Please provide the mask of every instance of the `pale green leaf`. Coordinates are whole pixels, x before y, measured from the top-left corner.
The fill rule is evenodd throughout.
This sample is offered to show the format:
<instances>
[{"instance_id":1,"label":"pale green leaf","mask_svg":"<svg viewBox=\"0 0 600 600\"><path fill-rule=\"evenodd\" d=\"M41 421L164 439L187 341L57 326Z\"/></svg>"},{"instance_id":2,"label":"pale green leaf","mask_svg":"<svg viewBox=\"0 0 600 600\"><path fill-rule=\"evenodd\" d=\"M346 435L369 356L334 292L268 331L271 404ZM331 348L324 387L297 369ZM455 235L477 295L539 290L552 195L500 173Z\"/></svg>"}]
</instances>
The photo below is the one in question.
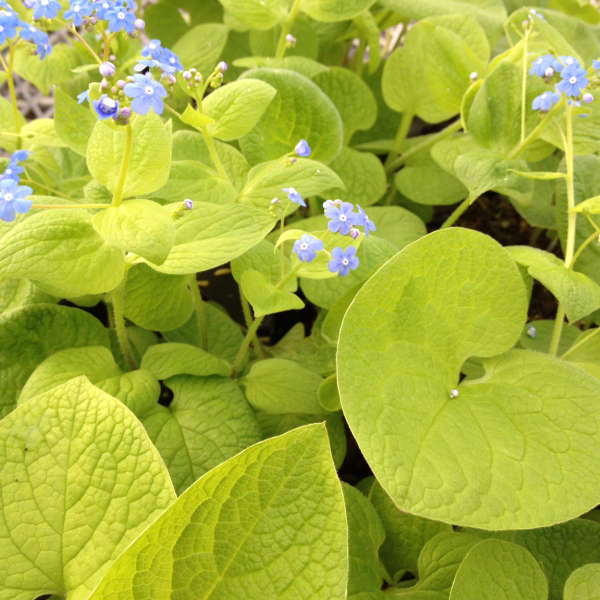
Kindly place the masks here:
<instances>
[{"instance_id":1,"label":"pale green leaf","mask_svg":"<svg viewBox=\"0 0 600 600\"><path fill-rule=\"evenodd\" d=\"M369 8L376 0L344 0L344 2L339 2L339 0L304 0L301 5L301 10L308 14L312 18L318 21L331 22L345 21L353 18Z\"/></svg>"},{"instance_id":2,"label":"pale green leaf","mask_svg":"<svg viewBox=\"0 0 600 600\"><path fill-rule=\"evenodd\" d=\"M219 59L224 48L228 37L228 27L219 23L206 23L194 26L173 45L172 49L186 67L187 68L195 67L205 78L211 73Z\"/></svg>"},{"instance_id":3,"label":"pale green leaf","mask_svg":"<svg viewBox=\"0 0 600 600\"><path fill-rule=\"evenodd\" d=\"M262 30L270 29L280 22L284 21L287 15L290 4L290 0L219 0L228 13L241 22L245 27Z\"/></svg>"},{"instance_id":4,"label":"pale green leaf","mask_svg":"<svg viewBox=\"0 0 600 600\"><path fill-rule=\"evenodd\" d=\"M5 279L0 282L0 313L4 313L10 310L33 304L46 303L52 303L55 299L38 288L30 281L26 279Z\"/></svg>"},{"instance_id":5,"label":"pale green leaf","mask_svg":"<svg viewBox=\"0 0 600 600\"><path fill-rule=\"evenodd\" d=\"M577 569L570 575L565 585L564 594L564 600L600 600L600 563L591 563Z\"/></svg>"},{"instance_id":6,"label":"pale green leaf","mask_svg":"<svg viewBox=\"0 0 600 600\"><path fill-rule=\"evenodd\" d=\"M467 188L455 177L434 164L424 166L406 166L395 175L394 182L399 192L414 202L430 205L438 205L455 204L468 196Z\"/></svg>"},{"instance_id":7,"label":"pale green leaf","mask_svg":"<svg viewBox=\"0 0 600 600\"><path fill-rule=\"evenodd\" d=\"M202 349L188 344L178 343L165 343L151 346L142 357L141 368L151 371L160 381L176 375L185 374L201 376L212 375L222 375L227 376L231 374L231 366L224 360Z\"/></svg>"},{"instance_id":8,"label":"pale green leaf","mask_svg":"<svg viewBox=\"0 0 600 600\"><path fill-rule=\"evenodd\" d=\"M336 412L341 410L339 395L337 387L337 379L335 374L332 374L321 382L318 391L319 404L328 412Z\"/></svg>"},{"instance_id":9,"label":"pale green leaf","mask_svg":"<svg viewBox=\"0 0 600 600\"><path fill-rule=\"evenodd\" d=\"M270 314L282 312L288 310L300 310L305 306L303 301L296 294L281 289L266 279L262 273L253 269L248 269L242 273L240 284L241 290L244 296L252 306L255 319Z\"/></svg>"},{"instance_id":10,"label":"pale green leaf","mask_svg":"<svg viewBox=\"0 0 600 600\"><path fill-rule=\"evenodd\" d=\"M595 196L581 202L575 206L574 211L577 212L587 212L591 214L600 214L600 196Z\"/></svg>"},{"instance_id":11,"label":"pale green leaf","mask_svg":"<svg viewBox=\"0 0 600 600\"><path fill-rule=\"evenodd\" d=\"M175 494L164 463L138 421L120 402L94 387L82 377L71 381L19 407L0 423L1 452L3 467L0 476L4 500L0 510L0 579L2 583L0 598L8 600L26 600L46 594L84 600L102 578L118 555L174 501Z\"/></svg>"},{"instance_id":12,"label":"pale green leaf","mask_svg":"<svg viewBox=\"0 0 600 600\"><path fill-rule=\"evenodd\" d=\"M63 142L74 151L81 155L86 156L88 141L97 120L87 106L79 104L65 92L59 88L55 86L54 95L54 121L56 132ZM93 66L97 69L97 63Z\"/></svg>"},{"instance_id":13,"label":"pale green leaf","mask_svg":"<svg viewBox=\"0 0 600 600\"><path fill-rule=\"evenodd\" d=\"M217 467L202 477L119 557L90 599L167 600L175 593L182 600L199 600L213 598L258 598L266 600L323 600L341 600L346 597L347 561L347 529L342 494L332 461L326 433L322 425L311 425L255 445Z\"/></svg>"}]
</instances>

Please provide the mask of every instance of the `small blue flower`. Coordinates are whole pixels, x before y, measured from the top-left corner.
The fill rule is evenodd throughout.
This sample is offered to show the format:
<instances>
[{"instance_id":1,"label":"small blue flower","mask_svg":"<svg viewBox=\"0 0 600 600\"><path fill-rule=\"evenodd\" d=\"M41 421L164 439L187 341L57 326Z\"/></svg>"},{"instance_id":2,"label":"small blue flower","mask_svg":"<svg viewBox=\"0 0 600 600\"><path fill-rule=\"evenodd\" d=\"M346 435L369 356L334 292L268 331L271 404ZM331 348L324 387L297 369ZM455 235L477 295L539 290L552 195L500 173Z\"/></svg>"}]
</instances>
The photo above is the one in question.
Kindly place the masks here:
<instances>
[{"instance_id":1,"label":"small blue flower","mask_svg":"<svg viewBox=\"0 0 600 600\"><path fill-rule=\"evenodd\" d=\"M118 8L125 8L122 2L117 1L113 0L97 0L93 5L97 17L101 20L107 20L108 17L106 16L107 12L113 9Z\"/></svg>"},{"instance_id":2,"label":"small blue flower","mask_svg":"<svg viewBox=\"0 0 600 600\"><path fill-rule=\"evenodd\" d=\"M342 202L340 205L333 203L327 206L325 210L325 216L329 218L328 229L334 233L339 233L342 235L347 235L355 224L355 215L352 213L354 208L352 204L347 202Z\"/></svg>"},{"instance_id":3,"label":"small blue flower","mask_svg":"<svg viewBox=\"0 0 600 600\"><path fill-rule=\"evenodd\" d=\"M299 260L310 263L315 259L317 252L323 250L324 246L323 241L309 234L303 234L300 239L295 241L293 248L293 252L298 256Z\"/></svg>"},{"instance_id":4,"label":"small blue flower","mask_svg":"<svg viewBox=\"0 0 600 600\"><path fill-rule=\"evenodd\" d=\"M301 139L295 147L295 152L298 156L303 157L308 157L311 153L311 149L308 143L305 139Z\"/></svg>"},{"instance_id":5,"label":"small blue flower","mask_svg":"<svg viewBox=\"0 0 600 600\"><path fill-rule=\"evenodd\" d=\"M115 118L118 116L119 106L119 102L110 97L106 94L103 94L100 98L92 103L94 108L99 116L100 120L111 118Z\"/></svg>"},{"instance_id":6,"label":"small blue flower","mask_svg":"<svg viewBox=\"0 0 600 600\"><path fill-rule=\"evenodd\" d=\"M61 4L56 0L37 0L34 5L33 10L33 18L37 20L43 18L52 19L56 17L58 13L62 8Z\"/></svg>"},{"instance_id":7,"label":"small blue flower","mask_svg":"<svg viewBox=\"0 0 600 600\"><path fill-rule=\"evenodd\" d=\"M540 77L544 77L548 68L554 68L554 64L556 61L555 57L551 54L547 54L538 58L533 62L529 73Z\"/></svg>"},{"instance_id":8,"label":"small blue flower","mask_svg":"<svg viewBox=\"0 0 600 600\"><path fill-rule=\"evenodd\" d=\"M536 328L532 325L529 325L527 328L527 333L528 337L533 338L534 338L537 336L537 332Z\"/></svg>"},{"instance_id":9,"label":"small blue flower","mask_svg":"<svg viewBox=\"0 0 600 600\"><path fill-rule=\"evenodd\" d=\"M141 51L142 56L149 58L158 58L163 49L162 46L162 42L158 39L152 39Z\"/></svg>"},{"instance_id":10,"label":"small blue flower","mask_svg":"<svg viewBox=\"0 0 600 600\"><path fill-rule=\"evenodd\" d=\"M303 207L306 207L306 203L300 194L296 189L292 187L282 188L282 190L288 194L288 199L294 203L298 204Z\"/></svg>"},{"instance_id":11,"label":"small blue flower","mask_svg":"<svg viewBox=\"0 0 600 600\"><path fill-rule=\"evenodd\" d=\"M78 94L77 99L78 103L81 104L86 101L90 102L89 101L89 90L85 90Z\"/></svg>"},{"instance_id":12,"label":"small blue flower","mask_svg":"<svg viewBox=\"0 0 600 600\"><path fill-rule=\"evenodd\" d=\"M577 97L581 94L581 89L586 87L589 83L587 78L585 69L578 66L572 65L563 69L561 73L561 80L557 85L557 90L562 93L566 93L568 96Z\"/></svg>"},{"instance_id":13,"label":"small blue flower","mask_svg":"<svg viewBox=\"0 0 600 600\"><path fill-rule=\"evenodd\" d=\"M135 14L127 10L125 7L117 6L117 7L110 9L104 13L104 19L108 21L108 31L113 32L124 31L130 34L133 34L135 29L135 22L136 18Z\"/></svg>"},{"instance_id":14,"label":"small blue flower","mask_svg":"<svg viewBox=\"0 0 600 600\"><path fill-rule=\"evenodd\" d=\"M565 56L561 55L554 63L552 66L556 72L561 73L564 68L574 67L581 68L579 61L575 57L569 56Z\"/></svg>"},{"instance_id":15,"label":"small blue flower","mask_svg":"<svg viewBox=\"0 0 600 600\"><path fill-rule=\"evenodd\" d=\"M191 210L193 209L193 201L190 199L188 198L184 200L184 205L186 209Z\"/></svg>"},{"instance_id":16,"label":"small blue flower","mask_svg":"<svg viewBox=\"0 0 600 600\"><path fill-rule=\"evenodd\" d=\"M16 163L21 162L27 159L31 156L32 152L28 150L17 150L11 155L10 160L11 163Z\"/></svg>"},{"instance_id":17,"label":"small blue flower","mask_svg":"<svg viewBox=\"0 0 600 600\"><path fill-rule=\"evenodd\" d=\"M363 209L357 204L358 211L358 215L355 215L355 220L354 224L359 226L363 226L366 237L369 237L370 232L376 230L375 224L370 220Z\"/></svg>"},{"instance_id":18,"label":"small blue flower","mask_svg":"<svg viewBox=\"0 0 600 600\"><path fill-rule=\"evenodd\" d=\"M549 111L552 106L560 100L560 95L553 92L547 91L542 94L534 98L532 104L532 110L539 110L545 112Z\"/></svg>"},{"instance_id":19,"label":"small blue flower","mask_svg":"<svg viewBox=\"0 0 600 600\"><path fill-rule=\"evenodd\" d=\"M0 12L0 44L4 44L9 39L16 37L16 27L21 24L16 14L10 10L1 9Z\"/></svg>"},{"instance_id":20,"label":"small blue flower","mask_svg":"<svg viewBox=\"0 0 600 600\"><path fill-rule=\"evenodd\" d=\"M81 26L85 17L91 16L94 9L89 0L70 0L70 8L64 12L64 18L72 21L75 26Z\"/></svg>"},{"instance_id":21,"label":"small blue flower","mask_svg":"<svg viewBox=\"0 0 600 600\"><path fill-rule=\"evenodd\" d=\"M170 67L176 71L183 71L184 68L177 55L173 52L167 48L163 48L159 58L159 62L166 64Z\"/></svg>"},{"instance_id":22,"label":"small blue flower","mask_svg":"<svg viewBox=\"0 0 600 600\"><path fill-rule=\"evenodd\" d=\"M0 179L0 219L9 222L13 221L16 217L16 213L25 213L32 207L32 201L27 198L33 193L32 187L24 186L19 186L17 182L9 178Z\"/></svg>"},{"instance_id":23,"label":"small blue flower","mask_svg":"<svg viewBox=\"0 0 600 600\"><path fill-rule=\"evenodd\" d=\"M349 246L345 251L340 247L333 248L332 253L332 259L329 261L328 266L329 270L334 273L337 272L339 276L345 276L349 273L351 269L354 270L358 267L359 261L356 256L356 248L353 246Z\"/></svg>"},{"instance_id":24,"label":"small blue flower","mask_svg":"<svg viewBox=\"0 0 600 600\"><path fill-rule=\"evenodd\" d=\"M154 81L150 75L133 74L134 81L126 84L123 90L128 97L133 98L131 105L132 110L139 114L144 115L152 108L155 113L161 115L164 109L163 98L167 96L165 88L158 82Z\"/></svg>"},{"instance_id":25,"label":"small blue flower","mask_svg":"<svg viewBox=\"0 0 600 600\"><path fill-rule=\"evenodd\" d=\"M600 60L596 59L595 59L592 64L593 64L593 68L596 70L600 70Z\"/></svg>"}]
</instances>

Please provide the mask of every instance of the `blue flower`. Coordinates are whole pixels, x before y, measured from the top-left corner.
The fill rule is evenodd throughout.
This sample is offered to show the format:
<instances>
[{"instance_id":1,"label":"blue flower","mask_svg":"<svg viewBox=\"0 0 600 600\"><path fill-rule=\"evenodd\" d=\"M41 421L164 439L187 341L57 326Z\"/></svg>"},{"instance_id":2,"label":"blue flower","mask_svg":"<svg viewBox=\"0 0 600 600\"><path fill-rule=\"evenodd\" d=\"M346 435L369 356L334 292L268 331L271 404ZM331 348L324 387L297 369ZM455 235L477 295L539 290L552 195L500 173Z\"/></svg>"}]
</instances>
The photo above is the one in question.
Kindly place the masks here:
<instances>
[{"instance_id":1,"label":"blue flower","mask_svg":"<svg viewBox=\"0 0 600 600\"><path fill-rule=\"evenodd\" d=\"M150 75L134 74L134 81L126 84L123 90L128 97L133 98L131 105L132 110L139 114L144 115L152 108L156 114L162 114L164 107L162 98L166 97L167 93L164 87L158 82L154 81Z\"/></svg>"},{"instance_id":2,"label":"blue flower","mask_svg":"<svg viewBox=\"0 0 600 600\"><path fill-rule=\"evenodd\" d=\"M292 186L287 188L282 188L282 190L288 194L288 199L294 203L298 204L303 207L306 207L306 204L300 193L296 191Z\"/></svg>"},{"instance_id":3,"label":"blue flower","mask_svg":"<svg viewBox=\"0 0 600 600\"><path fill-rule=\"evenodd\" d=\"M8 166L0 176L0 179L12 179L18 183L20 179L20 175L24 172L24 168L18 164L27 159L31 154L31 152L27 150L17 150L10 157Z\"/></svg>"},{"instance_id":4,"label":"blue flower","mask_svg":"<svg viewBox=\"0 0 600 600\"><path fill-rule=\"evenodd\" d=\"M157 39L152 39L141 51L142 56L150 58L157 58L163 50L161 41Z\"/></svg>"},{"instance_id":5,"label":"blue flower","mask_svg":"<svg viewBox=\"0 0 600 600\"><path fill-rule=\"evenodd\" d=\"M36 0L33 9L33 18L37 20L43 18L52 19L57 16L58 12L63 8L57 0Z\"/></svg>"},{"instance_id":6,"label":"blue flower","mask_svg":"<svg viewBox=\"0 0 600 600\"><path fill-rule=\"evenodd\" d=\"M295 147L295 152L298 156L303 157L308 157L311 153L311 149L308 143L305 139L301 139Z\"/></svg>"},{"instance_id":7,"label":"blue flower","mask_svg":"<svg viewBox=\"0 0 600 600\"><path fill-rule=\"evenodd\" d=\"M85 90L78 94L77 99L78 103L81 104L85 101L89 101L89 90Z\"/></svg>"},{"instance_id":8,"label":"blue flower","mask_svg":"<svg viewBox=\"0 0 600 600\"><path fill-rule=\"evenodd\" d=\"M16 27L21 24L16 14L9 10L2 9L0 12L0 44L4 44L9 39L16 37Z\"/></svg>"},{"instance_id":9,"label":"blue flower","mask_svg":"<svg viewBox=\"0 0 600 600\"><path fill-rule=\"evenodd\" d=\"M370 220L363 209L357 204L358 211L358 215L355 215L355 219L354 224L359 226L363 226L366 237L369 237L370 232L376 230L375 224Z\"/></svg>"},{"instance_id":10,"label":"blue flower","mask_svg":"<svg viewBox=\"0 0 600 600\"><path fill-rule=\"evenodd\" d=\"M9 222L14 220L17 213L25 213L32 207L32 201L27 198L33 193L32 187L24 186L19 186L15 180L8 178L4 178L0 180L0 219Z\"/></svg>"},{"instance_id":11,"label":"blue flower","mask_svg":"<svg viewBox=\"0 0 600 600\"><path fill-rule=\"evenodd\" d=\"M575 65L572 65L564 68L561 73L561 80L557 85L557 89L559 92L566 93L568 96L577 97L581 94L581 89L586 87L589 83L587 78L585 69Z\"/></svg>"},{"instance_id":12,"label":"blue flower","mask_svg":"<svg viewBox=\"0 0 600 600\"><path fill-rule=\"evenodd\" d=\"M309 234L303 234L300 239L295 241L293 248L293 252L298 256L299 260L310 263L315 259L317 252L323 250L324 246L323 241Z\"/></svg>"},{"instance_id":13,"label":"blue flower","mask_svg":"<svg viewBox=\"0 0 600 600\"><path fill-rule=\"evenodd\" d=\"M115 118L118 116L119 106L119 102L110 97L106 94L103 94L100 98L92 103L94 108L99 116L100 120L111 118Z\"/></svg>"},{"instance_id":14,"label":"blue flower","mask_svg":"<svg viewBox=\"0 0 600 600\"><path fill-rule=\"evenodd\" d=\"M168 65L173 69L177 71L183 71L184 68L177 55L173 52L167 48L163 48L160 54L159 60L160 62Z\"/></svg>"},{"instance_id":15,"label":"blue flower","mask_svg":"<svg viewBox=\"0 0 600 600\"><path fill-rule=\"evenodd\" d=\"M330 220L328 224L328 229L334 233L339 233L342 235L347 235L352 227L355 223L355 215L352 213L354 208L352 204L347 202L342 202L340 206L337 203L333 202L326 207L325 214Z\"/></svg>"},{"instance_id":16,"label":"blue flower","mask_svg":"<svg viewBox=\"0 0 600 600\"><path fill-rule=\"evenodd\" d=\"M27 159L32 154L31 151L27 150L17 150L11 155L10 160L11 163L16 163L21 162Z\"/></svg>"},{"instance_id":17,"label":"blue flower","mask_svg":"<svg viewBox=\"0 0 600 600\"><path fill-rule=\"evenodd\" d=\"M532 75L536 75L540 77L544 77L548 68L552 68L556 70L554 64L556 60L554 56L549 54L537 58L532 64L531 68L529 72Z\"/></svg>"},{"instance_id":18,"label":"blue flower","mask_svg":"<svg viewBox=\"0 0 600 600\"><path fill-rule=\"evenodd\" d=\"M93 11L93 7L89 1L90 0L70 0L70 9L64 12L64 18L68 20L72 20L75 26L81 26L83 22L84 17L90 17Z\"/></svg>"},{"instance_id":19,"label":"blue flower","mask_svg":"<svg viewBox=\"0 0 600 600\"><path fill-rule=\"evenodd\" d=\"M107 18L106 14L109 11L116 8L124 8L123 3L113 0L97 0L93 5L97 17L102 20L106 20Z\"/></svg>"},{"instance_id":20,"label":"blue flower","mask_svg":"<svg viewBox=\"0 0 600 600\"><path fill-rule=\"evenodd\" d=\"M561 55L552 65L555 71L561 73L564 68L575 67L580 68L581 66L578 60L571 56L565 56Z\"/></svg>"},{"instance_id":21,"label":"blue flower","mask_svg":"<svg viewBox=\"0 0 600 600\"><path fill-rule=\"evenodd\" d=\"M134 33L135 27L135 23L136 17L134 13L130 12L123 6L118 6L107 10L104 14L104 19L108 21L108 30L111 32L125 31L130 34Z\"/></svg>"},{"instance_id":22,"label":"blue flower","mask_svg":"<svg viewBox=\"0 0 600 600\"><path fill-rule=\"evenodd\" d=\"M553 92L547 91L542 94L534 98L532 104L532 110L540 110L543 112L549 111L552 106L559 101L560 95Z\"/></svg>"},{"instance_id":23,"label":"blue flower","mask_svg":"<svg viewBox=\"0 0 600 600\"><path fill-rule=\"evenodd\" d=\"M340 247L333 248L332 253L332 258L329 262L328 265L329 270L334 273L337 272L339 276L345 276L349 273L351 269L354 270L358 267L359 261L356 256L356 248L353 246L349 246L345 251Z\"/></svg>"}]
</instances>

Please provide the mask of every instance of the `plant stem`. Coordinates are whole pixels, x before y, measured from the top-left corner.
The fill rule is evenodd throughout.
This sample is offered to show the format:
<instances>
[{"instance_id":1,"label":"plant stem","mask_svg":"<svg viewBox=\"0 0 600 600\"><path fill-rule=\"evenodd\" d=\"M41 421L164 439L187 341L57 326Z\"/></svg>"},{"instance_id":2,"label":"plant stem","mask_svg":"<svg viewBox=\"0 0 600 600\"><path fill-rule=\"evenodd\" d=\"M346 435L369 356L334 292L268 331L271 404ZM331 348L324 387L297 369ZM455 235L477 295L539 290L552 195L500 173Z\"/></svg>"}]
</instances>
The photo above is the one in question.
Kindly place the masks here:
<instances>
[{"instance_id":1,"label":"plant stem","mask_svg":"<svg viewBox=\"0 0 600 600\"><path fill-rule=\"evenodd\" d=\"M413 113L407 111L402 114L401 120L394 140L391 152L387 156L385 163L386 171L389 167L398 155L407 136L414 117Z\"/></svg>"},{"instance_id":2,"label":"plant stem","mask_svg":"<svg viewBox=\"0 0 600 600\"><path fill-rule=\"evenodd\" d=\"M7 80L13 113L15 128L15 133L17 137L16 142L16 150L20 149L22 141L20 137L21 125L20 121L21 117L18 106L13 72L14 70L14 60L15 46L9 41L9 50L8 65L2 58L2 63L7 75Z\"/></svg>"},{"instance_id":3,"label":"plant stem","mask_svg":"<svg viewBox=\"0 0 600 600\"><path fill-rule=\"evenodd\" d=\"M122 196L130 160L132 147L132 139L133 137L131 124L129 122L126 126L126 139L124 152L121 165L117 187L114 193L112 201L112 206L118 206L121 204Z\"/></svg>"},{"instance_id":4,"label":"plant stem","mask_svg":"<svg viewBox=\"0 0 600 600\"><path fill-rule=\"evenodd\" d=\"M205 304L201 294L195 274L190 276L188 287L190 289L194 306L197 322L199 334L199 342L200 346L203 350L207 350L208 346L207 327L207 320Z\"/></svg>"},{"instance_id":5,"label":"plant stem","mask_svg":"<svg viewBox=\"0 0 600 600\"><path fill-rule=\"evenodd\" d=\"M297 15L299 11L301 2L303 0L294 0L294 3L288 17L282 27L282 29L276 50L275 57L278 58L283 58L285 54L286 48L286 38L289 33Z\"/></svg>"},{"instance_id":6,"label":"plant stem","mask_svg":"<svg viewBox=\"0 0 600 600\"><path fill-rule=\"evenodd\" d=\"M240 301L244 318L245 323L247 328L249 328L252 322L252 316L250 308L250 305L246 299L240 287L239 290L240 297ZM260 358L264 358L265 353L258 337L255 335L253 340L251 340L258 353Z\"/></svg>"},{"instance_id":7,"label":"plant stem","mask_svg":"<svg viewBox=\"0 0 600 600\"><path fill-rule=\"evenodd\" d=\"M63 24L69 28L68 31L76 37L88 51L94 59L98 64L102 64L102 60L99 56L91 47L83 37L79 34L74 26L68 27L67 22Z\"/></svg>"},{"instance_id":8,"label":"plant stem","mask_svg":"<svg viewBox=\"0 0 600 600\"><path fill-rule=\"evenodd\" d=\"M521 126L520 145L524 142L526 135L526 107L527 77L528 73L527 68L528 39L531 30L529 24L525 30L525 34L523 40L522 74L521 104Z\"/></svg>"},{"instance_id":9,"label":"plant stem","mask_svg":"<svg viewBox=\"0 0 600 600\"><path fill-rule=\"evenodd\" d=\"M451 214L444 222L441 226L440 229L449 227L453 225L467 209L467 208L477 199L470 194L457 207Z\"/></svg>"},{"instance_id":10,"label":"plant stem","mask_svg":"<svg viewBox=\"0 0 600 600\"><path fill-rule=\"evenodd\" d=\"M386 167L386 171L389 172L394 170L405 163L408 158L441 140L447 137L453 133L461 129L461 123L460 119L453 122L449 125L447 127L412 147L400 156L394 160Z\"/></svg>"},{"instance_id":11,"label":"plant stem","mask_svg":"<svg viewBox=\"0 0 600 600\"><path fill-rule=\"evenodd\" d=\"M208 148L210 154L219 174L225 179L229 182L229 177L227 173L224 168L216 149L213 138L208 132L205 127L202 127L201 131Z\"/></svg>"},{"instance_id":12,"label":"plant stem","mask_svg":"<svg viewBox=\"0 0 600 600\"><path fill-rule=\"evenodd\" d=\"M574 211L575 203L574 176L573 138L572 115L572 105L567 105L565 113L566 115L566 137L561 133L565 150L566 174L565 181L567 189L567 215L568 221L564 263L567 268L572 268L574 261L574 254L576 234L576 225L577 215ZM556 356L560 342L563 327L564 323L565 313L564 307L559 303L556 316L549 352L552 356Z\"/></svg>"},{"instance_id":13,"label":"plant stem","mask_svg":"<svg viewBox=\"0 0 600 600\"><path fill-rule=\"evenodd\" d=\"M583 251L590 243L596 239L598 239L598 235L599 235L598 231L594 231L581 245L576 252L568 268L572 268L577 261Z\"/></svg>"},{"instance_id":14,"label":"plant stem","mask_svg":"<svg viewBox=\"0 0 600 600\"><path fill-rule=\"evenodd\" d=\"M73 199L68 196L49 186L42 184L37 181L32 180L28 178L22 178L19 180L23 183L36 186L52 193L61 198L75 202Z\"/></svg>"},{"instance_id":15,"label":"plant stem","mask_svg":"<svg viewBox=\"0 0 600 600\"><path fill-rule=\"evenodd\" d=\"M110 294L113 311L113 316L117 337L120 347L127 362L132 370L138 369L133 356L131 345L127 334L124 315L124 298L125 280Z\"/></svg>"}]
</instances>

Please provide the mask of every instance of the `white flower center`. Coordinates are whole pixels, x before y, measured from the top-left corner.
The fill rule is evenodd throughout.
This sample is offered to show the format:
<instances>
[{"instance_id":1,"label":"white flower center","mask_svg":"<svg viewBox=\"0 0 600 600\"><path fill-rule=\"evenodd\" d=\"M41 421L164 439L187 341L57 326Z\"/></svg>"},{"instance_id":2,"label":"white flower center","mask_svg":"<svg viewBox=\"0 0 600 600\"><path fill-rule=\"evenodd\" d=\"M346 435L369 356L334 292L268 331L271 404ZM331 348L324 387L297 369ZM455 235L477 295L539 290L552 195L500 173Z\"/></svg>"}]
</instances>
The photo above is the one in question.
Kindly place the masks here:
<instances>
[{"instance_id":1,"label":"white flower center","mask_svg":"<svg viewBox=\"0 0 600 600\"><path fill-rule=\"evenodd\" d=\"M149 86L145 86L144 91L145 94L148 95L153 95L153 89L152 87L148 85Z\"/></svg>"},{"instance_id":2,"label":"white flower center","mask_svg":"<svg viewBox=\"0 0 600 600\"><path fill-rule=\"evenodd\" d=\"M0 25L0 32L4 31L4 27Z\"/></svg>"},{"instance_id":3,"label":"white flower center","mask_svg":"<svg viewBox=\"0 0 600 600\"><path fill-rule=\"evenodd\" d=\"M342 263L344 266L348 266L349 262L350 261L346 258L344 258L343 260L342 258Z\"/></svg>"},{"instance_id":4,"label":"white flower center","mask_svg":"<svg viewBox=\"0 0 600 600\"><path fill-rule=\"evenodd\" d=\"M6 169L5 172L5 174L10 175L12 174L12 169Z\"/></svg>"},{"instance_id":5,"label":"white flower center","mask_svg":"<svg viewBox=\"0 0 600 600\"><path fill-rule=\"evenodd\" d=\"M74 12L79 12L81 10L81 6L77 4L77 5L74 6L73 9Z\"/></svg>"},{"instance_id":6,"label":"white flower center","mask_svg":"<svg viewBox=\"0 0 600 600\"><path fill-rule=\"evenodd\" d=\"M116 103L113 99L109 98L106 98L103 102L103 104L104 108L110 110L115 108L116 104Z\"/></svg>"},{"instance_id":7,"label":"white flower center","mask_svg":"<svg viewBox=\"0 0 600 600\"><path fill-rule=\"evenodd\" d=\"M301 249L304 250L308 249L308 244L306 243L301 243L300 246Z\"/></svg>"},{"instance_id":8,"label":"white flower center","mask_svg":"<svg viewBox=\"0 0 600 600\"><path fill-rule=\"evenodd\" d=\"M125 19L125 13L121 11L118 13L117 14L117 18L121 20Z\"/></svg>"},{"instance_id":9,"label":"white flower center","mask_svg":"<svg viewBox=\"0 0 600 600\"><path fill-rule=\"evenodd\" d=\"M345 222L347 219L346 215L343 214L339 216L339 220L343 222Z\"/></svg>"},{"instance_id":10,"label":"white flower center","mask_svg":"<svg viewBox=\"0 0 600 600\"><path fill-rule=\"evenodd\" d=\"M7 202L11 202L14 198L14 195L11 193L6 193L4 196L4 200Z\"/></svg>"},{"instance_id":11,"label":"white flower center","mask_svg":"<svg viewBox=\"0 0 600 600\"><path fill-rule=\"evenodd\" d=\"M574 84L577 82L577 78L574 76L569 79L569 83L573 85Z\"/></svg>"},{"instance_id":12,"label":"white flower center","mask_svg":"<svg viewBox=\"0 0 600 600\"><path fill-rule=\"evenodd\" d=\"M40 4L43 6L47 6L49 1L50 0L41 0Z\"/></svg>"}]
</instances>

